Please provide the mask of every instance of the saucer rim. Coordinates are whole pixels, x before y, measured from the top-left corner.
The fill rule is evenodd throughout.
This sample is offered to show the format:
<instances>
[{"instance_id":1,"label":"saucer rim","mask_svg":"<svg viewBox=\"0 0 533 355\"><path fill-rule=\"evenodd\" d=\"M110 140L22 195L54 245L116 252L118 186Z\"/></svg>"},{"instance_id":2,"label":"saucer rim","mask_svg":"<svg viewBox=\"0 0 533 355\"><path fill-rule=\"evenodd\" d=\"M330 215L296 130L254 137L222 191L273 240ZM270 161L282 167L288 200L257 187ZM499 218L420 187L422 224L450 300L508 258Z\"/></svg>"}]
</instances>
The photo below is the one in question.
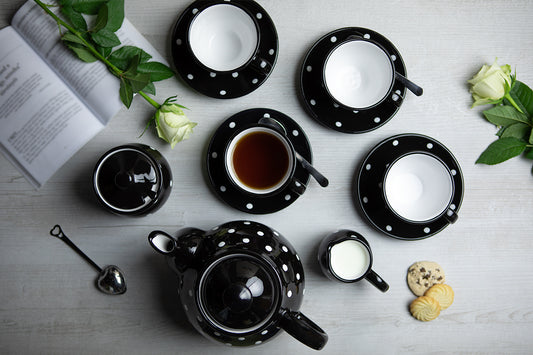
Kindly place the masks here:
<instances>
[{"instance_id":1,"label":"saucer rim","mask_svg":"<svg viewBox=\"0 0 533 355\"><path fill-rule=\"evenodd\" d=\"M450 205L455 205L455 213L459 212L464 195L464 178L460 165L451 151L444 144L429 136L416 133L404 133L388 137L376 144L363 159L355 174L356 180L354 192L354 198L363 214L373 227L390 237L402 240L422 240L433 236L445 229L451 223L444 218L445 210L435 218L425 221L419 221L415 222L400 218L393 210L388 208L382 191L378 183L371 193L378 201L388 220L384 221L369 210L366 206L369 202L364 202L364 198L369 196L368 189L365 194L361 193L362 187L362 176L368 163L377 152L382 149L387 152L390 162L382 164L383 168L378 170L379 178L377 179L381 184L384 177L379 171L383 170L384 175L390 164L402 156L418 152L435 156L445 164L448 170L455 170L456 174L451 176L454 186L453 196L450 201ZM387 143L404 139L414 140L418 144L427 148L422 150L419 146L413 149L412 142L407 142L408 148L393 154L385 147ZM396 233L394 228L388 231L386 226L397 225L409 233ZM433 149L437 148L442 152L438 155ZM426 147L429 143L433 145L431 149ZM429 232L425 232L425 228L429 228Z\"/></svg>"}]
</instances>

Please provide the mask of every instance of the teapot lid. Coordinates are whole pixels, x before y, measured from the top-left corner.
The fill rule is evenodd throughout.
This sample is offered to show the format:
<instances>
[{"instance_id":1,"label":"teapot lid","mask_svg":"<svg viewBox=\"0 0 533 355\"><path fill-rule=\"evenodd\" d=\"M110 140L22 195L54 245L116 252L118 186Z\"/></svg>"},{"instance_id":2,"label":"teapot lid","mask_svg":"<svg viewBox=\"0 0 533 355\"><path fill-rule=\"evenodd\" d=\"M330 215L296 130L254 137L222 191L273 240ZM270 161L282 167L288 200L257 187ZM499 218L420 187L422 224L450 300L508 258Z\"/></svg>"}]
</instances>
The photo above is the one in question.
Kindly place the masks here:
<instances>
[{"instance_id":1,"label":"teapot lid","mask_svg":"<svg viewBox=\"0 0 533 355\"><path fill-rule=\"evenodd\" d=\"M209 266L201 278L199 287L200 295L200 309L207 320L219 329L232 333L243 333L253 331L260 328L268 322L277 309L280 291L279 281L272 268L265 261L247 254L232 254L219 259Z\"/></svg>"},{"instance_id":2,"label":"teapot lid","mask_svg":"<svg viewBox=\"0 0 533 355\"><path fill-rule=\"evenodd\" d=\"M116 212L129 213L137 211L151 204L157 197L160 186L161 176L156 164L147 154L133 146L123 146L108 152L102 157L95 170L95 190L97 194L106 205Z\"/></svg>"}]
</instances>

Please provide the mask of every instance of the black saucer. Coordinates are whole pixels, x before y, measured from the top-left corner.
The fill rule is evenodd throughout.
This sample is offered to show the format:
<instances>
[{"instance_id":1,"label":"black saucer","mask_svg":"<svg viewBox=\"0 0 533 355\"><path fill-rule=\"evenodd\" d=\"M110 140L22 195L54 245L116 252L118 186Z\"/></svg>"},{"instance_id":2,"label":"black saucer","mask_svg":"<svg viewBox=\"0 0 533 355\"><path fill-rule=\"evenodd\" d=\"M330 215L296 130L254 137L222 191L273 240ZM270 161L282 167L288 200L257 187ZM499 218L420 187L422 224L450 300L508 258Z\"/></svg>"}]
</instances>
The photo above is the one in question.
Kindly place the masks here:
<instances>
[{"instance_id":1,"label":"black saucer","mask_svg":"<svg viewBox=\"0 0 533 355\"><path fill-rule=\"evenodd\" d=\"M300 79L300 88L304 105L312 117L325 126L344 133L364 133L375 129L383 125L393 117L400 107L406 92L405 86L396 80L388 97L379 104L371 108L355 110L336 103L328 93L323 80L323 70L329 53L338 45L351 37L355 36L373 40L384 48L392 58L396 71L406 77L406 69L400 53L388 39L376 32L365 28L350 27L336 30L329 33L318 40L307 53L301 68Z\"/></svg>"},{"instance_id":2,"label":"black saucer","mask_svg":"<svg viewBox=\"0 0 533 355\"><path fill-rule=\"evenodd\" d=\"M441 231L450 223L443 214L431 220L423 222L409 222L397 216L387 205L382 189L383 182L386 171L390 164L400 157L408 153L419 152L435 156L445 164L452 175L454 189L450 207L454 212L459 212L464 192L464 185L462 173L459 164L453 155L444 145L432 138L418 134L401 134L386 139L373 148L361 165L358 172L356 196L354 197L360 206L364 214L373 226L387 235L398 239L409 240L415 240L427 238Z\"/></svg>"},{"instance_id":3,"label":"black saucer","mask_svg":"<svg viewBox=\"0 0 533 355\"><path fill-rule=\"evenodd\" d=\"M308 139L300 126L291 118L280 112L265 108L256 108L239 112L223 122L212 137L209 145L206 159L208 176L215 192L227 204L241 211L254 214L265 214L279 211L293 203L300 196L287 187L278 192L264 196L255 196L243 191L235 186L228 175L225 165L224 158L227 143L236 131L248 126L253 126L266 114L280 122L287 130L289 139L297 152L312 164L312 152ZM300 164L296 162L295 178L305 186L309 183L310 174Z\"/></svg>"},{"instance_id":4,"label":"black saucer","mask_svg":"<svg viewBox=\"0 0 533 355\"><path fill-rule=\"evenodd\" d=\"M276 62L278 50L278 38L274 24L267 12L256 2L248 0L232 0L231 2L222 0L198 0L193 3L181 14L174 28L172 37L171 48L174 64L176 69L184 81L195 90L205 95L216 98L227 99L243 96L257 89L269 76ZM208 7L217 4L227 4L239 7L249 15L255 23L259 33L258 43L255 55L247 64L231 71L216 71L205 66L196 59L188 42L189 28L195 16Z\"/></svg>"}]
</instances>

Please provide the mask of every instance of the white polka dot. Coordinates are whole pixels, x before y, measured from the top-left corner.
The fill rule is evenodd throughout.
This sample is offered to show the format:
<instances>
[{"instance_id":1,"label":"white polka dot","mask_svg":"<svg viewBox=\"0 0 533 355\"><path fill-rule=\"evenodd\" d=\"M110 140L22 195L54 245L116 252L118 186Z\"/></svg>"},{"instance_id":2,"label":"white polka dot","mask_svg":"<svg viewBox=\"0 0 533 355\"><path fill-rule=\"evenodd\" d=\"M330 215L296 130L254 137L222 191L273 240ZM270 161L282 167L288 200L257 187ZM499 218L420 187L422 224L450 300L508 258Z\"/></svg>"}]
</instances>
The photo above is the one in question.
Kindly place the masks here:
<instances>
[{"instance_id":1,"label":"white polka dot","mask_svg":"<svg viewBox=\"0 0 533 355\"><path fill-rule=\"evenodd\" d=\"M232 228L228 230L228 233L233 234L231 233L235 233L236 230Z\"/></svg>"},{"instance_id":2,"label":"white polka dot","mask_svg":"<svg viewBox=\"0 0 533 355\"><path fill-rule=\"evenodd\" d=\"M330 39L331 42L334 43L338 40L337 39L335 36L332 36Z\"/></svg>"},{"instance_id":3,"label":"white polka dot","mask_svg":"<svg viewBox=\"0 0 533 355\"><path fill-rule=\"evenodd\" d=\"M214 152L211 154L212 158L216 159L218 155L217 152Z\"/></svg>"},{"instance_id":4,"label":"white polka dot","mask_svg":"<svg viewBox=\"0 0 533 355\"><path fill-rule=\"evenodd\" d=\"M258 79L256 78L255 77L252 81L252 84L257 84L258 83Z\"/></svg>"},{"instance_id":5,"label":"white polka dot","mask_svg":"<svg viewBox=\"0 0 533 355\"><path fill-rule=\"evenodd\" d=\"M277 231L273 231L274 235L279 236L279 233Z\"/></svg>"},{"instance_id":6,"label":"white polka dot","mask_svg":"<svg viewBox=\"0 0 533 355\"><path fill-rule=\"evenodd\" d=\"M192 11L193 14L196 14L198 11L197 7L196 9L195 7Z\"/></svg>"},{"instance_id":7,"label":"white polka dot","mask_svg":"<svg viewBox=\"0 0 533 355\"><path fill-rule=\"evenodd\" d=\"M282 246L283 253L284 252L288 252L288 248L286 246Z\"/></svg>"},{"instance_id":8,"label":"white polka dot","mask_svg":"<svg viewBox=\"0 0 533 355\"><path fill-rule=\"evenodd\" d=\"M295 137L299 135L299 134L298 130L293 130L292 133L294 137L295 135Z\"/></svg>"},{"instance_id":9,"label":"white polka dot","mask_svg":"<svg viewBox=\"0 0 533 355\"><path fill-rule=\"evenodd\" d=\"M264 232L260 231L257 231L257 235L262 236L264 236Z\"/></svg>"},{"instance_id":10,"label":"white polka dot","mask_svg":"<svg viewBox=\"0 0 533 355\"><path fill-rule=\"evenodd\" d=\"M220 186L220 191L222 192L226 192L226 190L227 190L225 186L221 185L223 186Z\"/></svg>"},{"instance_id":11,"label":"white polka dot","mask_svg":"<svg viewBox=\"0 0 533 355\"><path fill-rule=\"evenodd\" d=\"M425 146L429 149L432 149L433 148L433 144L432 143L429 143Z\"/></svg>"},{"instance_id":12,"label":"white polka dot","mask_svg":"<svg viewBox=\"0 0 533 355\"><path fill-rule=\"evenodd\" d=\"M270 252L274 249L269 245L266 245L265 248L266 251Z\"/></svg>"},{"instance_id":13,"label":"white polka dot","mask_svg":"<svg viewBox=\"0 0 533 355\"><path fill-rule=\"evenodd\" d=\"M229 125L230 128L235 128L236 127L236 123L234 122L230 122Z\"/></svg>"},{"instance_id":14,"label":"white polka dot","mask_svg":"<svg viewBox=\"0 0 533 355\"><path fill-rule=\"evenodd\" d=\"M308 65L306 68L307 73L308 72L311 72L312 70L312 66Z\"/></svg>"},{"instance_id":15,"label":"white polka dot","mask_svg":"<svg viewBox=\"0 0 533 355\"><path fill-rule=\"evenodd\" d=\"M398 101L400 97L396 94L394 93L392 96L392 100L394 101Z\"/></svg>"},{"instance_id":16,"label":"white polka dot","mask_svg":"<svg viewBox=\"0 0 533 355\"><path fill-rule=\"evenodd\" d=\"M390 232L391 230L392 232L392 227L389 225L387 225L386 228L386 230Z\"/></svg>"},{"instance_id":17,"label":"white polka dot","mask_svg":"<svg viewBox=\"0 0 533 355\"><path fill-rule=\"evenodd\" d=\"M268 51L269 55L274 55L275 51L274 49L271 49Z\"/></svg>"},{"instance_id":18,"label":"white polka dot","mask_svg":"<svg viewBox=\"0 0 533 355\"><path fill-rule=\"evenodd\" d=\"M256 16L257 19L262 19L263 15L261 13L257 13Z\"/></svg>"},{"instance_id":19,"label":"white polka dot","mask_svg":"<svg viewBox=\"0 0 533 355\"><path fill-rule=\"evenodd\" d=\"M425 227L424 230L424 232L427 233L425 234L430 233L430 231L431 231L429 227Z\"/></svg>"},{"instance_id":20,"label":"white polka dot","mask_svg":"<svg viewBox=\"0 0 533 355\"><path fill-rule=\"evenodd\" d=\"M237 72L233 72L232 75L233 78L237 78L239 75L239 73Z\"/></svg>"},{"instance_id":21,"label":"white polka dot","mask_svg":"<svg viewBox=\"0 0 533 355\"><path fill-rule=\"evenodd\" d=\"M290 297L288 298L292 297L292 292L293 291L289 290L287 292L287 297Z\"/></svg>"},{"instance_id":22,"label":"white polka dot","mask_svg":"<svg viewBox=\"0 0 533 355\"><path fill-rule=\"evenodd\" d=\"M458 172L454 169L453 169L450 171L453 176L455 176L457 173Z\"/></svg>"},{"instance_id":23,"label":"white polka dot","mask_svg":"<svg viewBox=\"0 0 533 355\"><path fill-rule=\"evenodd\" d=\"M253 209L253 204L252 203L248 203L247 205L246 203L246 208L250 210Z\"/></svg>"},{"instance_id":24,"label":"white polka dot","mask_svg":"<svg viewBox=\"0 0 533 355\"><path fill-rule=\"evenodd\" d=\"M238 340L240 341L244 341L245 339L245 337L239 337Z\"/></svg>"},{"instance_id":25,"label":"white polka dot","mask_svg":"<svg viewBox=\"0 0 533 355\"><path fill-rule=\"evenodd\" d=\"M248 238L244 238L243 237L242 242L246 244L250 242L250 239Z\"/></svg>"},{"instance_id":26,"label":"white polka dot","mask_svg":"<svg viewBox=\"0 0 533 355\"><path fill-rule=\"evenodd\" d=\"M221 335L219 332L214 332L214 335L218 337Z\"/></svg>"},{"instance_id":27,"label":"white polka dot","mask_svg":"<svg viewBox=\"0 0 533 355\"><path fill-rule=\"evenodd\" d=\"M370 39L370 34L365 34L363 37L366 39Z\"/></svg>"},{"instance_id":28,"label":"white polka dot","mask_svg":"<svg viewBox=\"0 0 533 355\"><path fill-rule=\"evenodd\" d=\"M179 46L183 43L181 39L177 38L179 39L176 39L176 44Z\"/></svg>"},{"instance_id":29,"label":"white polka dot","mask_svg":"<svg viewBox=\"0 0 533 355\"><path fill-rule=\"evenodd\" d=\"M260 67L264 69L267 65L268 64L264 61L261 61L260 66Z\"/></svg>"},{"instance_id":30,"label":"white polka dot","mask_svg":"<svg viewBox=\"0 0 533 355\"><path fill-rule=\"evenodd\" d=\"M450 207L450 209L455 210L456 209L456 205L455 204L451 204Z\"/></svg>"},{"instance_id":31,"label":"white polka dot","mask_svg":"<svg viewBox=\"0 0 533 355\"><path fill-rule=\"evenodd\" d=\"M266 335L268 332L268 330L263 330L261 333L261 335Z\"/></svg>"},{"instance_id":32,"label":"white polka dot","mask_svg":"<svg viewBox=\"0 0 533 355\"><path fill-rule=\"evenodd\" d=\"M249 221L244 221L243 224L245 225L249 225L252 223Z\"/></svg>"},{"instance_id":33,"label":"white polka dot","mask_svg":"<svg viewBox=\"0 0 533 355\"><path fill-rule=\"evenodd\" d=\"M285 264L283 264L282 267L283 271L287 272L288 270L288 266Z\"/></svg>"},{"instance_id":34,"label":"white polka dot","mask_svg":"<svg viewBox=\"0 0 533 355\"><path fill-rule=\"evenodd\" d=\"M297 274L295 275L297 280L300 280L301 277L299 273L295 273Z\"/></svg>"},{"instance_id":35,"label":"white polka dot","mask_svg":"<svg viewBox=\"0 0 533 355\"><path fill-rule=\"evenodd\" d=\"M398 146L399 142L398 140L394 140L392 143L393 146Z\"/></svg>"},{"instance_id":36,"label":"white polka dot","mask_svg":"<svg viewBox=\"0 0 533 355\"><path fill-rule=\"evenodd\" d=\"M268 118L270 118L271 117L269 113L264 113L263 117Z\"/></svg>"},{"instance_id":37,"label":"white polka dot","mask_svg":"<svg viewBox=\"0 0 533 355\"><path fill-rule=\"evenodd\" d=\"M354 110L352 111L354 114L358 114L360 112L358 110Z\"/></svg>"},{"instance_id":38,"label":"white polka dot","mask_svg":"<svg viewBox=\"0 0 533 355\"><path fill-rule=\"evenodd\" d=\"M396 61L397 57L395 55L391 55L391 57L392 61Z\"/></svg>"},{"instance_id":39,"label":"white polka dot","mask_svg":"<svg viewBox=\"0 0 533 355\"><path fill-rule=\"evenodd\" d=\"M263 342L259 340L254 343L257 345L258 345L262 343Z\"/></svg>"},{"instance_id":40,"label":"white polka dot","mask_svg":"<svg viewBox=\"0 0 533 355\"><path fill-rule=\"evenodd\" d=\"M313 99L311 99L310 102L311 105L315 106L316 105L316 101Z\"/></svg>"},{"instance_id":41,"label":"white polka dot","mask_svg":"<svg viewBox=\"0 0 533 355\"><path fill-rule=\"evenodd\" d=\"M375 117L374 120L375 123L379 123L381 121L380 117Z\"/></svg>"},{"instance_id":42,"label":"white polka dot","mask_svg":"<svg viewBox=\"0 0 533 355\"><path fill-rule=\"evenodd\" d=\"M286 194L288 195L285 195L284 199L287 201L289 201L291 199L291 195L290 194Z\"/></svg>"},{"instance_id":43,"label":"white polka dot","mask_svg":"<svg viewBox=\"0 0 533 355\"><path fill-rule=\"evenodd\" d=\"M300 258L298 254L295 255L295 256L298 261L300 260Z\"/></svg>"},{"instance_id":44,"label":"white polka dot","mask_svg":"<svg viewBox=\"0 0 533 355\"><path fill-rule=\"evenodd\" d=\"M334 124L338 127L342 127L342 123L339 121L338 121Z\"/></svg>"},{"instance_id":45,"label":"white polka dot","mask_svg":"<svg viewBox=\"0 0 533 355\"><path fill-rule=\"evenodd\" d=\"M194 77L192 74L188 74L187 77L190 81L191 80L195 78Z\"/></svg>"},{"instance_id":46,"label":"white polka dot","mask_svg":"<svg viewBox=\"0 0 533 355\"><path fill-rule=\"evenodd\" d=\"M218 247L220 247L221 249L221 247L225 246L225 242L224 241L220 241L222 242L218 243Z\"/></svg>"},{"instance_id":47,"label":"white polka dot","mask_svg":"<svg viewBox=\"0 0 533 355\"><path fill-rule=\"evenodd\" d=\"M364 202L362 203L368 203L368 201L369 201L367 197L363 197L362 201Z\"/></svg>"},{"instance_id":48,"label":"white polka dot","mask_svg":"<svg viewBox=\"0 0 533 355\"><path fill-rule=\"evenodd\" d=\"M214 78L215 76L216 78L216 73L214 72L210 72L210 77Z\"/></svg>"},{"instance_id":49,"label":"white polka dot","mask_svg":"<svg viewBox=\"0 0 533 355\"><path fill-rule=\"evenodd\" d=\"M367 170L371 170L371 164L366 164L365 169Z\"/></svg>"},{"instance_id":50,"label":"white polka dot","mask_svg":"<svg viewBox=\"0 0 533 355\"><path fill-rule=\"evenodd\" d=\"M335 108L339 108L340 107L339 104L335 103L333 103L333 107Z\"/></svg>"},{"instance_id":51,"label":"white polka dot","mask_svg":"<svg viewBox=\"0 0 533 355\"><path fill-rule=\"evenodd\" d=\"M224 90L222 90L218 93L223 96L226 95L227 92Z\"/></svg>"}]
</instances>

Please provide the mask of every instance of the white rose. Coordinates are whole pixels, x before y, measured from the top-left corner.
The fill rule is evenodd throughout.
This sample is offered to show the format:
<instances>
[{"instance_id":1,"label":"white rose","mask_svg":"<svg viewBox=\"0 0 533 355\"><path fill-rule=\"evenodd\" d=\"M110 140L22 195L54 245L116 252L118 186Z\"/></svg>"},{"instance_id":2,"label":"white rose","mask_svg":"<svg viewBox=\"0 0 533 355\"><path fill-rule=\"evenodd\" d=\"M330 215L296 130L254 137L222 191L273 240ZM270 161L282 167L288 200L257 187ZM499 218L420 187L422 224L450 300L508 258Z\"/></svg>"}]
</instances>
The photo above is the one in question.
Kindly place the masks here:
<instances>
[{"instance_id":1,"label":"white rose","mask_svg":"<svg viewBox=\"0 0 533 355\"><path fill-rule=\"evenodd\" d=\"M470 91L474 100L473 107L486 104L493 104L502 99L508 92L512 84L511 73L511 69L510 65L498 66L496 60L491 66L487 65L483 65L479 72L471 79L467 81L471 86Z\"/></svg>"},{"instance_id":2,"label":"white rose","mask_svg":"<svg viewBox=\"0 0 533 355\"><path fill-rule=\"evenodd\" d=\"M158 136L167 142L171 144L171 148L174 148L175 144L189 137L197 123L192 122L188 119L179 105L172 103L165 103L155 112L155 120Z\"/></svg>"}]
</instances>

